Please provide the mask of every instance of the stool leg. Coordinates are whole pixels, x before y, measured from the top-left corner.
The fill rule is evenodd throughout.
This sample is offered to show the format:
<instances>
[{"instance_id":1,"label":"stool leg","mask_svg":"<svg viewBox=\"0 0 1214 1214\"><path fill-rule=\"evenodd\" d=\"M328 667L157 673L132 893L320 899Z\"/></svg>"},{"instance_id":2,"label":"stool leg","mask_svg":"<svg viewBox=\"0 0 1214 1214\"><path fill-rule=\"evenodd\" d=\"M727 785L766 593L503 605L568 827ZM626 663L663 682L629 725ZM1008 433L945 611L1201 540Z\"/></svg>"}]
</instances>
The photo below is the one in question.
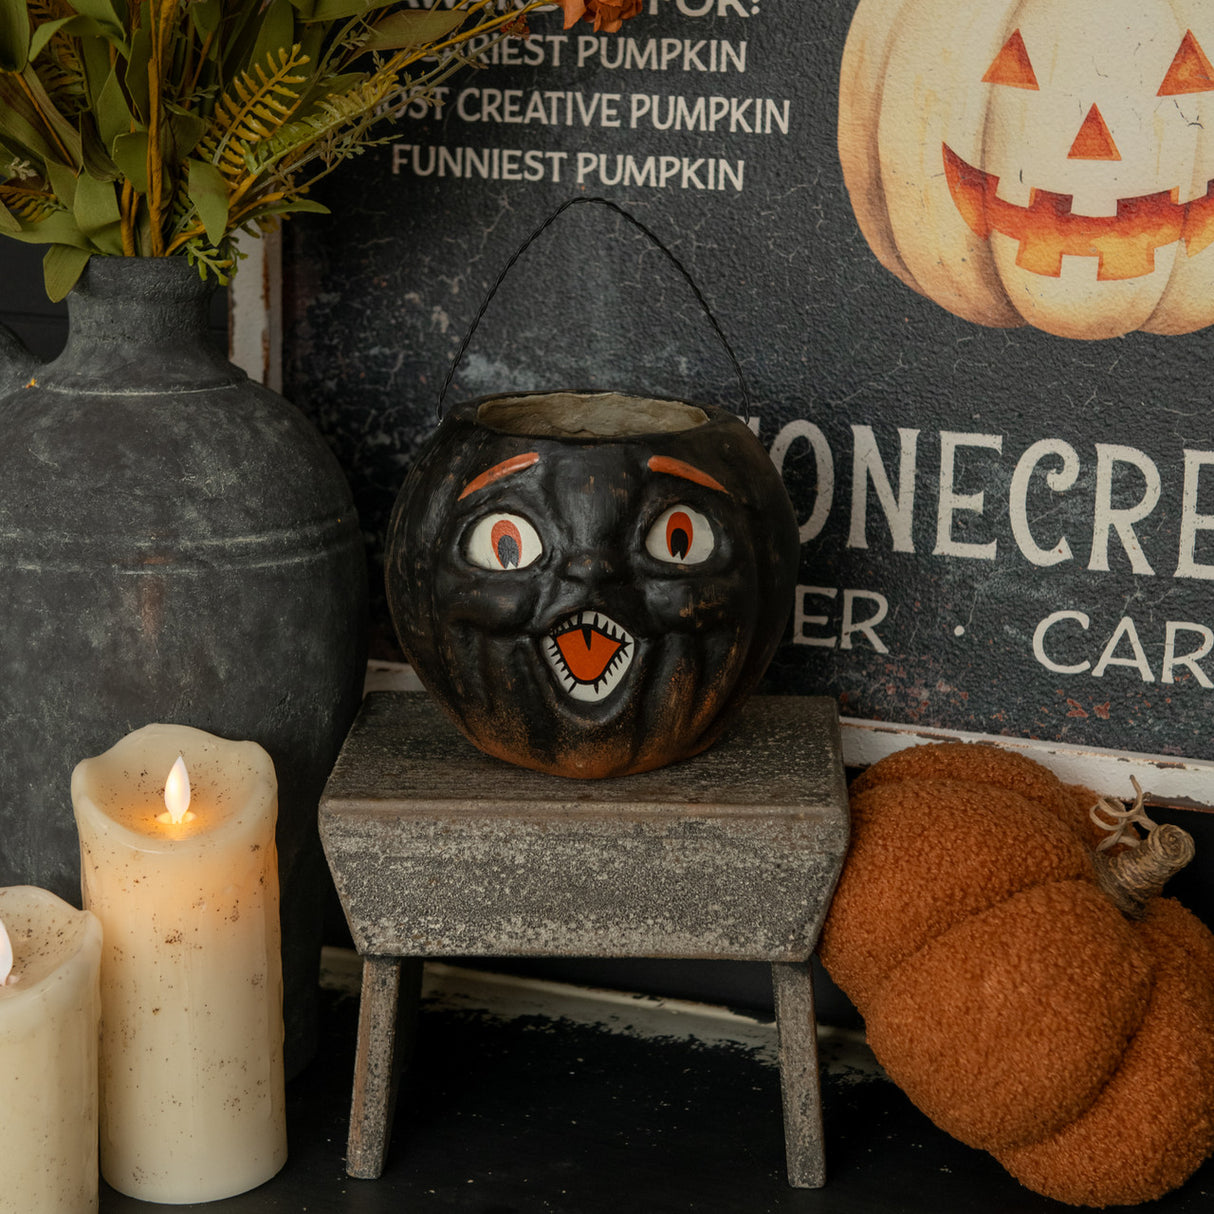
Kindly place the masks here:
<instances>
[{"instance_id":1,"label":"stool leg","mask_svg":"<svg viewBox=\"0 0 1214 1214\"><path fill-rule=\"evenodd\" d=\"M810 963L772 963L773 989L779 1044L779 1059L784 1118L787 1174L790 1185L802 1188L820 1188L825 1182L822 1117L816 1022Z\"/></svg>"},{"instance_id":2,"label":"stool leg","mask_svg":"<svg viewBox=\"0 0 1214 1214\"><path fill-rule=\"evenodd\" d=\"M353 1090L347 1150L347 1175L371 1180L381 1176L390 1139L399 1076L415 1032L422 968L421 958L364 957Z\"/></svg>"}]
</instances>

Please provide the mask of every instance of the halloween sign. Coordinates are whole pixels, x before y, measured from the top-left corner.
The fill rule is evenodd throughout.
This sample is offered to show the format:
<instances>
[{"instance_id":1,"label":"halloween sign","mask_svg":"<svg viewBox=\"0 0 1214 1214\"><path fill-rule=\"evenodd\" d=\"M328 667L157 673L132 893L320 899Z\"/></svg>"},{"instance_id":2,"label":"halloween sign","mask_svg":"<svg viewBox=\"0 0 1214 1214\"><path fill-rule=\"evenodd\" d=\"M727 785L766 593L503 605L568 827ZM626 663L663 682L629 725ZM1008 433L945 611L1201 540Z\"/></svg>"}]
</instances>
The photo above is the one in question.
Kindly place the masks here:
<instances>
[{"instance_id":1,"label":"halloween sign","mask_svg":"<svg viewBox=\"0 0 1214 1214\"><path fill-rule=\"evenodd\" d=\"M843 59L839 112L839 149L846 182L861 230L883 264L910 286L965 319L992 326L1030 325L1069 338L1109 338L1137 329L1164 334L1188 333L1214 322L1214 149L1206 129L1214 109L1214 12L1203 2L1118 0L1095 8L1082 0L1048 0L1024 4L993 0L959 6L923 0L862 0L853 19Z\"/></svg>"},{"instance_id":2,"label":"halloween sign","mask_svg":"<svg viewBox=\"0 0 1214 1214\"><path fill-rule=\"evenodd\" d=\"M737 354L751 393L747 403L699 304L657 250L601 207L576 207L515 262L456 369L449 400L572 388L710 404L736 416L764 451L790 496L800 548L791 612L761 690L833 696L846 717L1214 760L1214 434L1208 388L1214 281L1204 214L1213 165L1213 20L1198 3L940 2L651 0L617 34L564 30L558 14L534 16L531 40L490 47L484 69L446 80L441 109L402 116L391 141L331 177L320 197L341 219L305 216L287 226L286 392L319 422L349 473L372 555L383 565L393 503L435 432L439 388L486 296L535 226L574 195L610 197L661 236L696 281ZM640 645L627 668L622 633L642 635L616 608L577 600L562 619L527 622L528 670L558 714L609 714L642 678ZM505 498L554 473L549 459L450 504L461 517L502 494L479 534L461 531L482 605L500 601L502 580L538 579L566 522L559 506L539 517ZM625 481L647 529L628 538L630 559L665 568L644 542L692 550L723 495L649 471L637 457ZM461 489L501 462L539 449L520 436L452 469ZM385 599L376 607L377 656L402 657ZM694 492L655 507L661 484Z\"/></svg>"}]
</instances>

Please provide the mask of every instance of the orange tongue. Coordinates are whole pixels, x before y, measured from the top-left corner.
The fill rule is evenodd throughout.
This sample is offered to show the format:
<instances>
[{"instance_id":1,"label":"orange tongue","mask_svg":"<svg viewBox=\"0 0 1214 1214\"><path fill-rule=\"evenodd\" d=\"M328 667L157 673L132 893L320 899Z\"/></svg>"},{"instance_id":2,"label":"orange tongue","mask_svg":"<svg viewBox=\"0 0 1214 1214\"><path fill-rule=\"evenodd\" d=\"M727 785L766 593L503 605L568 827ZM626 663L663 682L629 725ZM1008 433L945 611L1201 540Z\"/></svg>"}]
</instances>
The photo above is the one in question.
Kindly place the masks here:
<instances>
[{"instance_id":1,"label":"orange tongue","mask_svg":"<svg viewBox=\"0 0 1214 1214\"><path fill-rule=\"evenodd\" d=\"M610 662L621 647L621 642L612 639L590 627L574 628L556 638L556 643L570 672L578 681L588 683L600 678Z\"/></svg>"}]
</instances>

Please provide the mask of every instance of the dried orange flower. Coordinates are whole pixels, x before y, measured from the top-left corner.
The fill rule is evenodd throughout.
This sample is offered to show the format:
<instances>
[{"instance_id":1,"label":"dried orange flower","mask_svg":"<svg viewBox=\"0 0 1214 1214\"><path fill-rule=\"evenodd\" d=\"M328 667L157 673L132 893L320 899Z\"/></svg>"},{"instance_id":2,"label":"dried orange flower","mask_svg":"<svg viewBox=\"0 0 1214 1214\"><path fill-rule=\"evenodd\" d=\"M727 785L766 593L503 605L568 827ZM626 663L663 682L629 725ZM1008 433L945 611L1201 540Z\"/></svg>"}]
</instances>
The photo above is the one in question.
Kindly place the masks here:
<instances>
[{"instance_id":1,"label":"dried orange flower","mask_svg":"<svg viewBox=\"0 0 1214 1214\"><path fill-rule=\"evenodd\" d=\"M565 13L565 28L572 26L579 18L593 22L595 31L603 31L613 33L619 31L623 21L639 15L643 7L643 0L558 0Z\"/></svg>"}]
</instances>

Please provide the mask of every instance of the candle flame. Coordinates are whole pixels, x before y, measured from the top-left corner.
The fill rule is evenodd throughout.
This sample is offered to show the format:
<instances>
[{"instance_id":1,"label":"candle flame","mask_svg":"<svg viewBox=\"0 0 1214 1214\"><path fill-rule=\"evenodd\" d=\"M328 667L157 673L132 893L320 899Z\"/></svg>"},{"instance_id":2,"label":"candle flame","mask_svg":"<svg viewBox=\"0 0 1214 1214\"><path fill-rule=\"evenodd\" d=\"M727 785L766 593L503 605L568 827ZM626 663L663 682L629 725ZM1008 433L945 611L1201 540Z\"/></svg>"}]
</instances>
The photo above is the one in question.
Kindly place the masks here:
<instances>
[{"instance_id":1,"label":"candle flame","mask_svg":"<svg viewBox=\"0 0 1214 1214\"><path fill-rule=\"evenodd\" d=\"M164 799L167 812L158 816L158 821L175 825L191 820L195 815L188 812L191 796L190 782L183 755L179 755L166 780Z\"/></svg>"},{"instance_id":2,"label":"candle flame","mask_svg":"<svg viewBox=\"0 0 1214 1214\"><path fill-rule=\"evenodd\" d=\"M1 920L0 923L0 986L6 985L12 969L14 957L10 938Z\"/></svg>"}]
</instances>

